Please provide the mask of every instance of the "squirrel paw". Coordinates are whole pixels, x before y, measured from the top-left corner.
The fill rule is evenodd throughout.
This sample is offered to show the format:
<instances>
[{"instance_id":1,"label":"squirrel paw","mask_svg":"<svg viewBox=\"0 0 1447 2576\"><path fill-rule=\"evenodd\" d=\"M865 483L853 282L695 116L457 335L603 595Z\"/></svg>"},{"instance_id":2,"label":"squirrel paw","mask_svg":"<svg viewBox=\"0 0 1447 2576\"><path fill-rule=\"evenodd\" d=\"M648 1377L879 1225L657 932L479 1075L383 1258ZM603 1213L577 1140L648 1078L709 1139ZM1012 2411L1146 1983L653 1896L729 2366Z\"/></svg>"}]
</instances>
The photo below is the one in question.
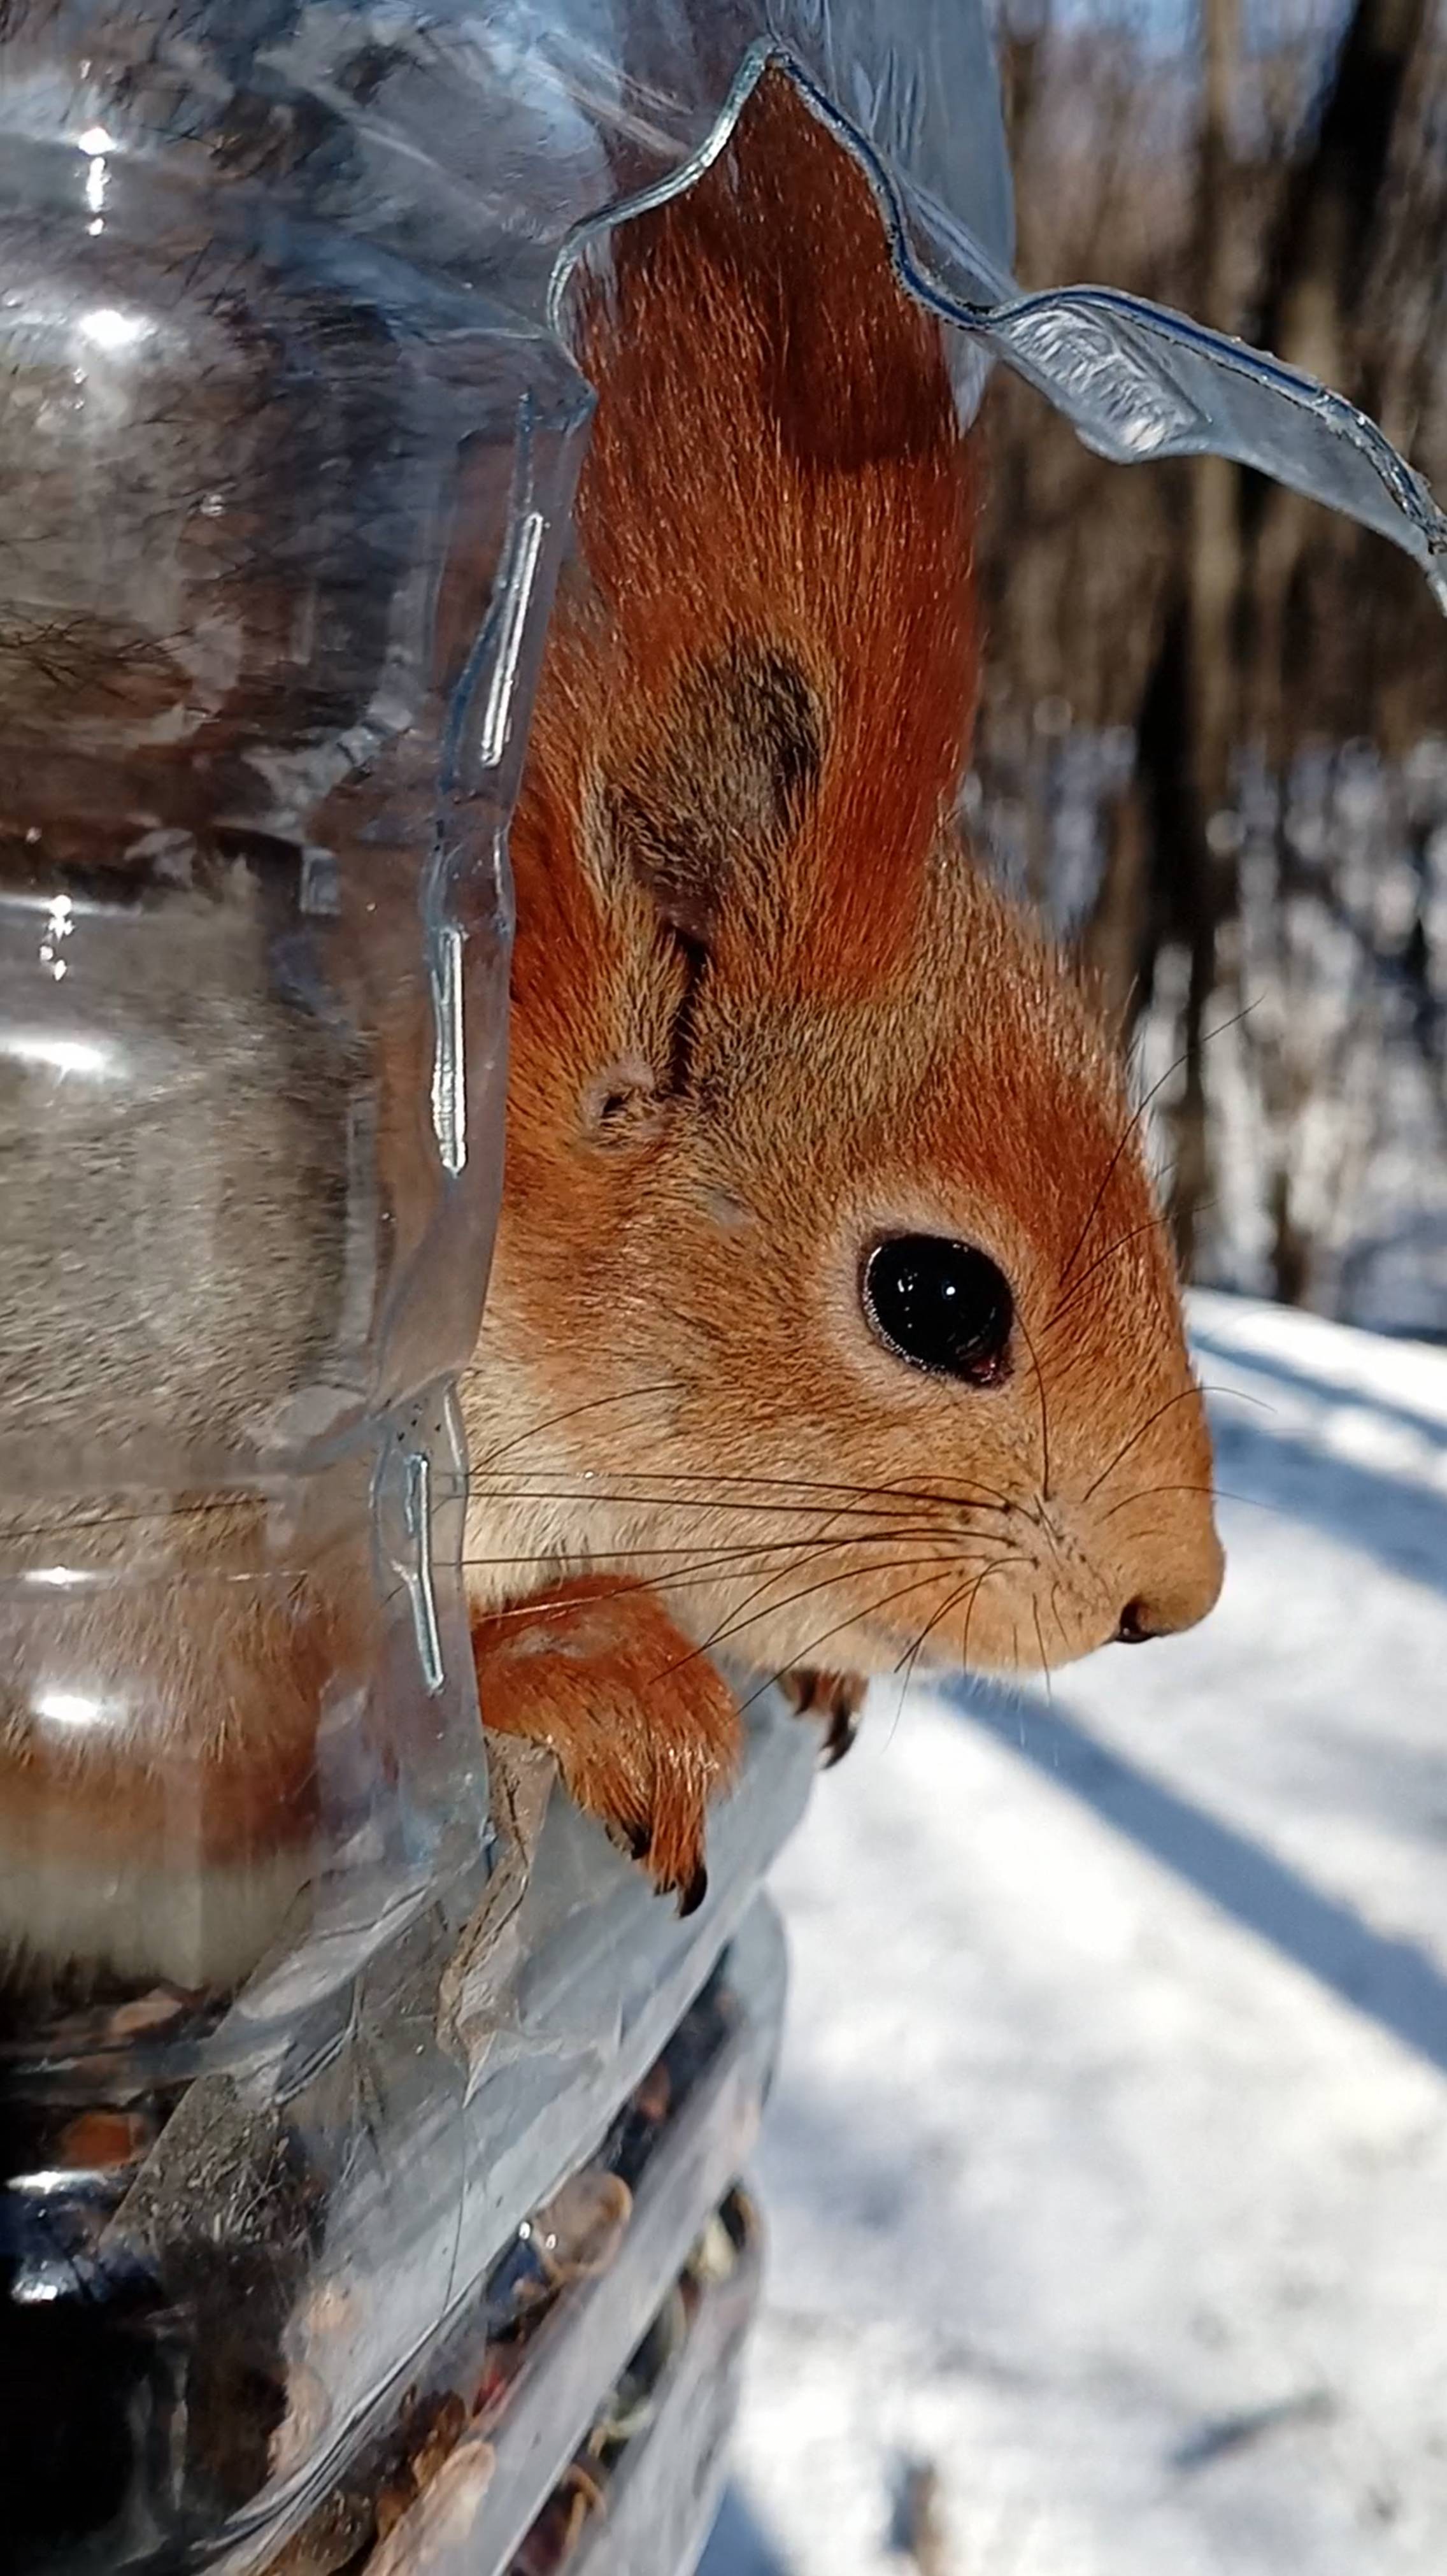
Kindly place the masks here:
<instances>
[{"instance_id":1,"label":"squirrel paw","mask_svg":"<svg viewBox=\"0 0 1447 2576\"><path fill-rule=\"evenodd\" d=\"M825 1723L820 1767L831 1768L844 1758L856 1739L868 1684L864 1677L797 1668L781 1675L780 1686L797 1715L822 1719Z\"/></svg>"},{"instance_id":2,"label":"squirrel paw","mask_svg":"<svg viewBox=\"0 0 1447 2576\"><path fill-rule=\"evenodd\" d=\"M709 1798L728 1784L737 1766L743 1735L736 1699L714 1666L674 1625L653 1595L630 1580L580 1580L513 1608L472 1621L472 1639L484 1726L543 1745L554 1755L567 1793L602 1824L616 1844L647 1870L658 1890L678 1893L682 1915L693 1912L706 1894L705 1815Z\"/></svg>"}]
</instances>

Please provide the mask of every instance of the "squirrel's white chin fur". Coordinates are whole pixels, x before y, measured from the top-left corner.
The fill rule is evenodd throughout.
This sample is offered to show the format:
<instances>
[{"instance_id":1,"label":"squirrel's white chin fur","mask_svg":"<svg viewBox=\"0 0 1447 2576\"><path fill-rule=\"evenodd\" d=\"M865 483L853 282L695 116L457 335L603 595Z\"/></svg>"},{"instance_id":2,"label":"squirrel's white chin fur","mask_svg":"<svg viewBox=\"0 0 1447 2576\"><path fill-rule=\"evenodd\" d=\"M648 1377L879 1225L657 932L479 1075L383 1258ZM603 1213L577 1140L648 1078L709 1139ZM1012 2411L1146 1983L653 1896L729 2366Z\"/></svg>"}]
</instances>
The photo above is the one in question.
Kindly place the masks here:
<instances>
[{"instance_id":1,"label":"squirrel's white chin fur","mask_svg":"<svg viewBox=\"0 0 1447 2576\"><path fill-rule=\"evenodd\" d=\"M0 1843L0 1958L52 1969L89 1968L138 1981L154 1977L188 1990L233 1986L250 1971L274 1940L311 1871L313 1855L304 1847L290 1847L250 1863L157 1867L153 1863L108 1873L78 1862L15 1853Z\"/></svg>"}]
</instances>

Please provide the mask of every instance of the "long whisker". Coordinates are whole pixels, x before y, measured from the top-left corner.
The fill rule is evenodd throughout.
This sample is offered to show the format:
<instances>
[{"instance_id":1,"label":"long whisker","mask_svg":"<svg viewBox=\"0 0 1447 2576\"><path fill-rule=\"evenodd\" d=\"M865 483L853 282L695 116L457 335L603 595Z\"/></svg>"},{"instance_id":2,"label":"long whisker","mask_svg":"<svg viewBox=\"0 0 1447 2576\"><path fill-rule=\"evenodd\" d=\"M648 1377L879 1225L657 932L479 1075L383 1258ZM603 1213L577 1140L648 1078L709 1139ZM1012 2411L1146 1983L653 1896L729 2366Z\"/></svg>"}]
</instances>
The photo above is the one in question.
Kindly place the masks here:
<instances>
[{"instance_id":1,"label":"long whisker","mask_svg":"<svg viewBox=\"0 0 1447 2576\"><path fill-rule=\"evenodd\" d=\"M905 1667L904 1677L906 1688L913 1677L914 1667L928 1637L951 1613L961 1600L996 1568L992 1564L957 1587L918 1632L913 1642L896 1664L895 1670Z\"/></svg>"},{"instance_id":2,"label":"long whisker","mask_svg":"<svg viewBox=\"0 0 1447 2576\"><path fill-rule=\"evenodd\" d=\"M917 1659L929 1635L986 1576L982 1574L971 1578L956 1588L947 1598L945 1602L921 1628L905 1654L897 1661L895 1669L901 1672L900 1690L890 1734L891 1743L900 1721L906 1697L913 1680Z\"/></svg>"},{"instance_id":3,"label":"long whisker","mask_svg":"<svg viewBox=\"0 0 1447 2576\"><path fill-rule=\"evenodd\" d=\"M866 1499L876 1511L884 1500L987 1511L995 1506L995 1489L986 1489L987 1500L975 1495L931 1490L890 1482L880 1485L854 1485L820 1480L749 1476L668 1468L658 1473L653 1481L670 1485L701 1485L710 1490L724 1485L750 1490L795 1492L811 1496L839 1494ZM646 1482L641 1471L601 1470L588 1472L609 1473L615 1483ZM547 1466L511 1471L524 1475L547 1475L557 1472ZM998 1509L1009 1514L1020 1507L1000 1496ZM475 1473L472 1490L480 1490Z\"/></svg>"},{"instance_id":4,"label":"long whisker","mask_svg":"<svg viewBox=\"0 0 1447 2576\"><path fill-rule=\"evenodd\" d=\"M1087 1266L1067 1293L1061 1295L1047 1319L1047 1324L1054 1324L1070 1307L1080 1295L1091 1277L1117 1254L1143 1235L1165 1231L1165 1220L1158 1212L1134 1227L1118 1239Z\"/></svg>"},{"instance_id":5,"label":"long whisker","mask_svg":"<svg viewBox=\"0 0 1447 2576\"><path fill-rule=\"evenodd\" d=\"M911 1559L896 1558L893 1562L901 1568L938 1561L946 1567L962 1561L976 1562L989 1551L998 1551L1006 1542L980 1532L981 1545L970 1548L961 1547L957 1542L951 1545L946 1556L933 1560L928 1556ZM925 1538L934 1538L935 1532L920 1532L915 1535ZM848 1572L853 1576L864 1569L850 1568ZM788 1605L781 1603L765 1606L781 1608ZM844 1544L854 1545L853 1540Z\"/></svg>"},{"instance_id":6,"label":"long whisker","mask_svg":"<svg viewBox=\"0 0 1447 2576\"><path fill-rule=\"evenodd\" d=\"M1044 1504L1050 1500L1050 1459L1046 1381L1034 1343L1022 1318L1016 1316L1020 1332L1025 1342L1036 1377L1040 1412L1042 1463L1040 1502Z\"/></svg>"},{"instance_id":7,"label":"long whisker","mask_svg":"<svg viewBox=\"0 0 1447 2576\"><path fill-rule=\"evenodd\" d=\"M905 1500L962 1504L981 1509L994 1502L1005 1512L1015 1508L1009 1497L993 1486L983 1485L980 1494L961 1497L951 1493L916 1490L892 1481L878 1487L812 1479L738 1475L669 1469L669 1482L740 1485L749 1488L817 1493L837 1493L874 1499L884 1491ZM558 1424L616 1404L677 1391L680 1381L676 1378L598 1398L543 1418L528 1429L485 1453L474 1462L474 1476L486 1471L491 1462ZM618 1346L589 1343L594 1354L636 1356ZM476 1366L459 1372L461 1379L477 1373ZM628 1471L612 1471L621 1478Z\"/></svg>"},{"instance_id":8,"label":"long whisker","mask_svg":"<svg viewBox=\"0 0 1447 2576\"><path fill-rule=\"evenodd\" d=\"M1050 1614L1056 1626L1062 1649L1068 1652L1068 1639L1058 1606L1061 1587L1060 1577L1052 1579L1049 1600Z\"/></svg>"},{"instance_id":9,"label":"long whisker","mask_svg":"<svg viewBox=\"0 0 1447 2576\"><path fill-rule=\"evenodd\" d=\"M625 1549L589 1552L588 1565L629 1564L645 1556L663 1557L671 1562L640 1577L635 1584L619 1586L623 1592L684 1588L685 1582L748 1578L763 1559L822 1555L830 1545L850 1549L872 1545L898 1546L902 1538L934 1539L936 1531L892 1528L836 1540L816 1532L800 1539L760 1542L746 1546L708 1550L692 1562L678 1549ZM488 1620L534 1616L550 1596L546 1591L483 1612ZM522 1565L558 1566L560 1559L551 1552L529 1556L461 1559L464 1568ZM769 1572L773 1577L794 1569L776 1564ZM673 1562L682 1553L685 1562Z\"/></svg>"},{"instance_id":10,"label":"long whisker","mask_svg":"<svg viewBox=\"0 0 1447 2576\"><path fill-rule=\"evenodd\" d=\"M1047 1705L1053 1704L1053 1693L1051 1673L1037 1601L1032 1594L1031 1607L1032 1617L1041 1659L1041 1670L1045 1685Z\"/></svg>"},{"instance_id":11,"label":"long whisker","mask_svg":"<svg viewBox=\"0 0 1447 2576\"><path fill-rule=\"evenodd\" d=\"M1085 1490L1081 1502L1088 1502L1099 1488L1115 1471L1139 1440L1167 1413L1183 1402L1199 1398L1203 1391L1193 1382L1151 1412L1123 1444L1109 1463Z\"/></svg>"},{"instance_id":12,"label":"long whisker","mask_svg":"<svg viewBox=\"0 0 1447 2576\"><path fill-rule=\"evenodd\" d=\"M620 1343L616 1344L594 1338L590 1333L585 1351L580 1354L570 1346L569 1359L616 1359L635 1364L640 1359L637 1344ZM481 1360L475 1358L456 1372L459 1384L480 1375L492 1375L499 1364L494 1357ZM683 1382L675 1378L671 1383L675 1385Z\"/></svg>"},{"instance_id":13,"label":"long whisker","mask_svg":"<svg viewBox=\"0 0 1447 2576\"><path fill-rule=\"evenodd\" d=\"M725 1563L705 1562L641 1574L631 1581L618 1581L609 1598L625 1599L665 1589L671 1594L720 1582L744 1581L757 1570L758 1558L768 1550L720 1551ZM518 1599L480 1608L475 1615L490 1626L509 1621L525 1622L547 1612L556 1595L546 1588ZM408 1586L400 1580L387 1588L380 1597L385 1608L406 1594ZM556 1566L558 1561L554 1556L495 1561ZM813 1540L784 1543L795 1555L801 1549L822 1553ZM611 1558L593 1558L592 1563L632 1561L624 1551ZM736 1556L746 1559L729 1571L729 1565ZM493 1560L463 1560L464 1564L480 1562L486 1564ZM563 1576L564 1586L573 1578Z\"/></svg>"},{"instance_id":14,"label":"long whisker","mask_svg":"<svg viewBox=\"0 0 1447 2576\"><path fill-rule=\"evenodd\" d=\"M531 1566L604 1567L647 1559L671 1561L690 1556L687 1544L668 1546L623 1546L613 1549L590 1549L576 1557L555 1549L491 1555L465 1554L458 1561L465 1570ZM890 1524L875 1531L855 1532L833 1541L826 1530L804 1536L726 1545L703 1549L695 1560L700 1568L712 1562L790 1553L830 1543L850 1547L943 1535L931 1527ZM679 1571L693 1570L686 1562ZM668 1579L655 1574L649 1580Z\"/></svg>"},{"instance_id":15,"label":"long whisker","mask_svg":"<svg viewBox=\"0 0 1447 2576\"><path fill-rule=\"evenodd\" d=\"M259 1515L272 1497L268 1488L240 1486L233 1490L188 1502L173 1497L139 1510L98 1512L78 1515L58 1511L57 1516L28 1523L11 1524L0 1522L0 1547L28 1538L65 1538L74 1533L176 1521L186 1522L224 1513Z\"/></svg>"},{"instance_id":16,"label":"long whisker","mask_svg":"<svg viewBox=\"0 0 1447 2576\"><path fill-rule=\"evenodd\" d=\"M1113 1472L1137 1441L1166 1412L1193 1394L1217 1399L1242 1401L1273 1413L1279 1409L1263 1399L1217 1384L1197 1384L1194 1380L1191 1385L1163 1404L1138 1427L1100 1476L1087 1488L1082 1500L1088 1501Z\"/></svg>"},{"instance_id":17,"label":"long whisker","mask_svg":"<svg viewBox=\"0 0 1447 2576\"><path fill-rule=\"evenodd\" d=\"M1236 1388L1213 1383L1202 1383L1198 1391L1203 1395L1217 1399L1241 1402L1274 1415L1279 1413L1280 1407L1276 1404Z\"/></svg>"},{"instance_id":18,"label":"long whisker","mask_svg":"<svg viewBox=\"0 0 1447 2576\"><path fill-rule=\"evenodd\" d=\"M961 1669L963 1674L969 1674L969 1637L975 1609L985 1584L994 1575L1009 1568L1013 1564L1028 1564L1028 1559L1018 1557L999 1560L995 1565L988 1567L976 1583L967 1613L961 1648Z\"/></svg>"},{"instance_id":19,"label":"long whisker","mask_svg":"<svg viewBox=\"0 0 1447 2576\"><path fill-rule=\"evenodd\" d=\"M879 1544L897 1546L909 1538L938 1544L945 1535L935 1525L911 1529L896 1524L876 1534L871 1534ZM837 1516L832 1515L815 1535L815 1553L822 1558L831 1547L841 1551L863 1543L858 1535L836 1536L834 1524ZM748 1599L757 1599L778 1577L780 1570L777 1566L766 1570L765 1580ZM717 1633L703 1641L705 1650L717 1641ZM986 1538L985 1533L977 1533L989 1545L999 1545L1000 1541ZM852 1576L862 1569L851 1567L846 1570ZM951 1545L951 1554L957 1552L958 1541Z\"/></svg>"},{"instance_id":20,"label":"long whisker","mask_svg":"<svg viewBox=\"0 0 1447 2576\"><path fill-rule=\"evenodd\" d=\"M789 1670L798 1668L812 1658L817 1649L843 1630L856 1625L899 1599L906 1598L939 1578L937 1567L934 1573L896 1591L892 1591L852 1612L816 1636L809 1639L802 1650L774 1672L766 1677L741 1705L744 1710L751 1706ZM986 1569L986 1575L999 1569L993 1566Z\"/></svg>"},{"instance_id":21,"label":"long whisker","mask_svg":"<svg viewBox=\"0 0 1447 2576\"><path fill-rule=\"evenodd\" d=\"M1211 1484L1191 1483L1169 1483L1136 1490L1103 1513L1100 1518L1107 1519L1134 1504L1161 1494L1174 1493L1190 1493L1247 1507L1261 1509L1287 1519L1294 1517L1289 1506L1270 1502L1258 1496L1250 1496Z\"/></svg>"},{"instance_id":22,"label":"long whisker","mask_svg":"<svg viewBox=\"0 0 1447 2576\"><path fill-rule=\"evenodd\" d=\"M746 1581L756 1568L752 1561L734 1568L732 1573L715 1567L691 1567L662 1578L670 1595L722 1582ZM481 1615L489 1626L506 1621L525 1622L547 1612L555 1597L546 1590L521 1600L486 1609ZM632 1581L620 1581L609 1594L609 1599L626 1599L658 1591L660 1578L645 1574ZM677 1670L693 1659L691 1654L682 1658Z\"/></svg>"},{"instance_id":23,"label":"long whisker","mask_svg":"<svg viewBox=\"0 0 1447 2576\"><path fill-rule=\"evenodd\" d=\"M547 1487L527 1485L474 1486L474 1500L523 1502L558 1502L652 1509L689 1509L737 1515L798 1518L817 1510L817 1505L802 1503L795 1505L744 1500L730 1501L708 1495L693 1503L672 1491L648 1490L618 1491L595 1487ZM873 1512L860 1509L841 1512L840 1517L877 1521L881 1515L877 1504Z\"/></svg>"},{"instance_id":24,"label":"long whisker","mask_svg":"<svg viewBox=\"0 0 1447 2576\"><path fill-rule=\"evenodd\" d=\"M763 1618L773 1616L822 1591L857 1578L860 1569L848 1567L799 1589L741 1619L731 1620L718 1627L675 1665L667 1667L663 1678L740 1634ZM932 1567L937 1575L948 1576L954 1559L931 1556L894 1560L890 1571L908 1571L921 1566Z\"/></svg>"},{"instance_id":25,"label":"long whisker","mask_svg":"<svg viewBox=\"0 0 1447 2576\"><path fill-rule=\"evenodd\" d=\"M477 1463L481 1466L490 1466L492 1462L545 1432L558 1426L599 1410L676 1391L677 1381L671 1380L639 1388L633 1388L590 1400L544 1417L510 1439L486 1451Z\"/></svg>"},{"instance_id":26,"label":"long whisker","mask_svg":"<svg viewBox=\"0 0 1447 2576\"><path fill-rule=\"evenodd\" d=\"M1165 1086L1188 1062L1191 1051L1189 1047L1177 1057L1145 1095L1128 1121L1093 1198L1084 1223L1059 1278L1058 1288L1062 1292L1089 1234L1112 1178L1134 1134L1152 1103ZM1256 1006L1250 1003L1209 1032L1201 1042L1203 1047L1245 1019Z\"/></svg>"}]
</instances>

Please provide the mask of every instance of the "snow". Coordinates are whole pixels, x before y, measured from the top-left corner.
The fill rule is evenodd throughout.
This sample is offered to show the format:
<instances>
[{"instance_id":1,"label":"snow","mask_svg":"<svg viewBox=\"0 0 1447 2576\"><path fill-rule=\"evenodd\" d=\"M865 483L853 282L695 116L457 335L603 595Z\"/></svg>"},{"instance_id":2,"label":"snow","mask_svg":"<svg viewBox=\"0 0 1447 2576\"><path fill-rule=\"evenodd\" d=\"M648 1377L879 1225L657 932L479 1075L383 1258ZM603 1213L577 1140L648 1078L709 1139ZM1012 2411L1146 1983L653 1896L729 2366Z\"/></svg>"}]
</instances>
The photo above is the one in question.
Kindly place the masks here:
<instances>
[{"instance_id":1,"label":"snow","mask_svg":"<svg viewBox=\"0 0 1447 2576\"><path fill-rule=\"evenodd\" d=\"M1272 770L1260 746L1238 754L1228 801L1213 815L1208 836L1219 860L1232 859L1233 893L1219 926L1216 986L1205 1013L1202 1065L1214 1177L1202 1207L1196 1274L1237 1292L1273 1293L1279 1193L1285 1191L1293 1238L1309 1247L1306 1294L1315 1309L1382 1330L1438 1332L1447 1296L1447 915L1447 737L1426 736L1400 761L1364 742L1301 741L1283 771ZM1059 935L1072 942L1091 921L1137 745L1129 729L1091 730L1060 697L1027 708L1006 694L988 699L965 805L972 842L1009 893L1037 896ZM1134 1043L1141 1093L1161 1085L1146 1131L1169 1160L1184 1068L1182 1025L1190 968L1184 948L1169 940L1156 959Z\"/></svg>"},{"instance_id":2,"label":"snow","mask_svg":"<svg viewBox=\"0 0 1447 2576\"><path fill-rule=\"evenodd\" d=\"M705 2576L1044 2576L1439 2576L1447 2555L1447 1766L1439 1719L1447 1661L1447 1354L1244 1301L1198 1295L1193 1319L1216 1422L1229 1574L1221 1609L1191 1637L1101 1657L1059 1677L1053 1690L879 1689L851 1760L825 1780L777 1876L795 1961L789 2034L756 2171L773 2240L769 2286L748 2380L732 2489ZM900 2499L916 2468L937 2473L942 2538L908 2555Z\"/></svg>"}]
</instances>

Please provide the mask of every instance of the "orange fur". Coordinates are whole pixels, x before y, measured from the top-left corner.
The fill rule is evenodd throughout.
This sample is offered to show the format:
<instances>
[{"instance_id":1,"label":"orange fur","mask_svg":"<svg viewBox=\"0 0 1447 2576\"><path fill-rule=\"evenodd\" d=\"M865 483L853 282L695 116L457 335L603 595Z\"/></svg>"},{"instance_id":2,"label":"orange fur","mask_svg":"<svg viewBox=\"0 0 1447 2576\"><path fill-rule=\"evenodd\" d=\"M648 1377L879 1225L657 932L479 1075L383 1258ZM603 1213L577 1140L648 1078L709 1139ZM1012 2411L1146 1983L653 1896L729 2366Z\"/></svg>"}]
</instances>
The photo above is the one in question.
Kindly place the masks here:
<instances>
[{"instance_id":1,"label":"orange fur","mask_svg":"<svg viewBox=\"0 0 1447 2576\"><path fill-rule=\"evenodd\" d=\"M638 1767L693 1727L658 1620L767 1670L822 1661L878 1670L909 1658L1021 1668L1066 1660L1126 1629L1188 1626L1219 1589L1207 1432L1184 1346L1176 1279L1115 1061L1091 1013L1039 935L969 867L953 824L975 697L971 458L952 409L939 329L901 295L867 183L782 78L767 78L721 160L685 195L616 235L612 276L581 291L577 336L600 397L512 841L518 901L507 1177L488 1311L464 1394L473 1463L467 1558L478 1621L504 1605L515 1659L531 1591L552 1623L560 1585L614 1584L608 1633L574 1649L550 1736L588 1803L620 1832L637 1823ZM1007 1379L985 1390L928 1377L879 1346L860 1311L859 1270L869 1242L890 1229L939 1233L985 1249L1011 1280L1018 1320ZM494 1627L483 1626L482 1714L499 1705Z\"/></svg>"},{"instance_id":2,"label":"orange fur","mask_svg":"<svg viewBox=\"0 0 1447 2576\"><path fill-rule=\"evenodd\" d=\"M318 1734L327 1717L359 1703L380 1647L364 1548L336 1541L298 1570L296 1536L284 1516L233 1498L182 1498L147 1515L128 1494L77 1517L60 1504L0 1523L8 1558L42 1569L62 1558L66 1579L52 1587L42 1571L8 1584L0 1601L0 1957L48 1959L95 1956L195 1986L249 1964L314 1868L319 1824Z\"/></svg>"},{"instance_id":3,"label":"orange fur","mask_svg":"<svg viewBox=\"0 0 1447 2576\"><path fill-rule=\"evenodd\" d=\"M732 1696L715 1667L684 1638L654 1596L617 1577L575 1581L543 1596L525 1621L505 1614L476 1623L472 1640L490 1728L544 1745L555 1754L566 1788L580 1804L603 1816L635 1858L645 1860L658 1886L678 1890L685 1910L692 1910L705 1892L701 1857L706 1799L733 1772L738 1750L738 1719Z\"/></svg>"}]
</instances>

